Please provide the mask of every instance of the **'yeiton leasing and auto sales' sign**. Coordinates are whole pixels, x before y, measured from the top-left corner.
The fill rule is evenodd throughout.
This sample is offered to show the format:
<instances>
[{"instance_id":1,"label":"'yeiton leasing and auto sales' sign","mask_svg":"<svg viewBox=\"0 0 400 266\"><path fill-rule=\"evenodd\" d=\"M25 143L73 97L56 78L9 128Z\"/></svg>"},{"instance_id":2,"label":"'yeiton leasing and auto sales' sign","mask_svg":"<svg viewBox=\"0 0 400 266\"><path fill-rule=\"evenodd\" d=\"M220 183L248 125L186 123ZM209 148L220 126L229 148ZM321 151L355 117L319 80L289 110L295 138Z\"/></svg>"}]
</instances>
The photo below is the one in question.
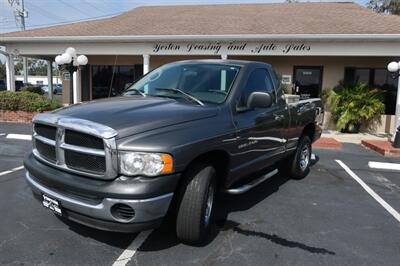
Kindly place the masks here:
<instances>
[{"instance_id":1,"label":"'yeiton leasing and auto sales' sign","mask_svg":"<svg viewBox=\"0 0 400 266\"><path fill-rule=\"evenodd\" d=\"M156 54L173 53L202 54L200 53L217 54L252 54L256 55L271 54L283 54L302 53L306 54L311 51L312 47L304 43L279 43L269 42L263 43L231 42L227 43L213 42L201 42L179 43L169 42L171 43L154 43L152 52Z\"/></svg>"},{"instance_id":2,"label":"'yeiton leasing and auto sales' sign","mask_svg":"<svg viewBox=\"0 0 400 266\"><path fill-rule=\"evenodd\" d=\"M145 54L150 55L200 55L204 56L221 55L239 55L278 56L391 56L400 54L400 41L361 42L359 41L316 41L311 40L305 41L301 40L285 41L274 40L256 41L241 41L237 40L221 41L192 41L188 40L186 41L169 41L161 42L147 41L129 42L131 41L111 42L78 42L74 43L75 49L86 55L141 55ZM36 43L21 43L16 46L11 44L6 47L11 50L18 49L20 55L53 55L58 53L66 48L65 42L52 42L39 45Z\"/></svg>"}]
</instances>

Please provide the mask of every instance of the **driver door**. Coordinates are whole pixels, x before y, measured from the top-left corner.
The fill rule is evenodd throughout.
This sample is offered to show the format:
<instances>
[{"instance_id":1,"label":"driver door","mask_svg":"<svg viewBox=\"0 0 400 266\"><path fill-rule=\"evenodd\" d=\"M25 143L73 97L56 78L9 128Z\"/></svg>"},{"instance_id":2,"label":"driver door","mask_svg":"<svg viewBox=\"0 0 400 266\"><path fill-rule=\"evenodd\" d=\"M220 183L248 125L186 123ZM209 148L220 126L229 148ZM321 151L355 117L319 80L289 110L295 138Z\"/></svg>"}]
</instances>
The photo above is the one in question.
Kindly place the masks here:
<instances>
[{"instance_id":1,"label":"driver door","mask_svg":"<svg viewBox=\"0 0 400 266\"><path fill-rule=\"evenodd\" d=\"M249 95L253 92L268 92L271 96L273 100L272 106L268 108L258 108L241 112L237 112L234 116L234 120L237 130L237 144L236 151L234 155L234 160L239 176L265 168L273 164L278 159L280 154L284 151L284 147L286 140L284 139L285 121L283 106L277 104L276 92L269 73L267 69L260 68L254 70L249 76L245 87L239 101L239 106L246 106Z\"/></svg>"}]
</instances>

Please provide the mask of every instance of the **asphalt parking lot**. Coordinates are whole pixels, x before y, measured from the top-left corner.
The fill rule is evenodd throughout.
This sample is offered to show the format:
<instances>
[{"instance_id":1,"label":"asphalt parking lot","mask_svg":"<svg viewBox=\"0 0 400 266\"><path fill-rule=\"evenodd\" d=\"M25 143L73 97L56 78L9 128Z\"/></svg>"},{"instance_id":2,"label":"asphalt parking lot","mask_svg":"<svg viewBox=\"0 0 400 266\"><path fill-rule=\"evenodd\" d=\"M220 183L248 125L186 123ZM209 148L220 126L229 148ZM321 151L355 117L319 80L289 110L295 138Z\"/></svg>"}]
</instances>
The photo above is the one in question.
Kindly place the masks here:
<instances>
[{"instance_id":1,"label":"asphalt parking lot","mask_svg":"<svg viewBox=\"0 0 400 266\"><path fill-rule=\"evenodd\" d=\"M30 126L0 123L0 265L111 265L116 262L131 265L400 265L400 221L396 215L400 210L400 171L371 169L368 165L369 161L400 163L400 159L385 157L354 144L344 144L341 150L314 149L315 157L310 174L303 180L295 181L278 174L249 192L239 196L220 195L212 237L203 247L193 247L180 244L174 235L173 225L167 221L158 229L138 234L121 234L99 231L59 219L33 198L24 178L24 171L21 167L23 157L31 148L30 140L7 138L8 134L30 134ZM386 203L388 207L361 186L336 160L340 161Z\"/></svg>"}]
</instances>

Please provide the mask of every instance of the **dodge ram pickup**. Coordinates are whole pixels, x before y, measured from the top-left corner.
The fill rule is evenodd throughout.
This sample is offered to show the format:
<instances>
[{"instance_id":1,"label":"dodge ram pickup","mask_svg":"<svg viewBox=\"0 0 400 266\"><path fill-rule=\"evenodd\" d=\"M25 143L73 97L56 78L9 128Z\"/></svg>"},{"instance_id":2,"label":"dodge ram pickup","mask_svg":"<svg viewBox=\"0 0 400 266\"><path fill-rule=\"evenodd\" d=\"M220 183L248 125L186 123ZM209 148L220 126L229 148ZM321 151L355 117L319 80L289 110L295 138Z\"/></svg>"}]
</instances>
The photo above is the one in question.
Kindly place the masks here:
<instances>
[{"instance_id":1,"label":"dodge ram pickup","mask_svg":"<svg viewBox=\"0 0 400 266\"><path fill-rule=\"evenodd\" d=\"M312 143L320 137L324 111L320 99L301 100L294 103L288 103L275 72L268 63L233 60L191 60L166 64L150 72L128 88L121 96L73 105L52 112L37 114L33 120L33 150L24 160L27 181L36 197L43 205L64 218L98 229L123 232L133 232L157 227L166 215L173 213L177 237L184 243L195 244L204 241L212 223L213 213L217 193L243 194L281 170L284 175L297 179L305 177L309 171ZM265 174L257 175L261 171Z\"/></svg>"}]
</instances>

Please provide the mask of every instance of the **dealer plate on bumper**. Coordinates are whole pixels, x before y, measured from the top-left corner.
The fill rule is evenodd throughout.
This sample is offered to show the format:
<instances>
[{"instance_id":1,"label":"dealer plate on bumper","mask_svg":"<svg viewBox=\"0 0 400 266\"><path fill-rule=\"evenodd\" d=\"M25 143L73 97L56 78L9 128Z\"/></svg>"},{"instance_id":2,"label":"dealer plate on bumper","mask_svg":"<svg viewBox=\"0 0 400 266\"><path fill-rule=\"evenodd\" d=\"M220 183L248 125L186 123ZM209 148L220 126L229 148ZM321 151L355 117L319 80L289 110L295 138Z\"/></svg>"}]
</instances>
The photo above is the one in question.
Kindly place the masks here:
<instances>
[{"instance_id":1,"label":"dealer plate on bumper","mask_svg":"<svg viewBox=\"0 0 400 266\"><path fill-rule=\"evenodd\" d=\"M61 206L57 200L53 199L48 196L43 194L42 197L43 197L43 201L42 202L43 206L51 210L57 214L59 215L63 215L62 214Z\"/></svg>"}]
</instances>

